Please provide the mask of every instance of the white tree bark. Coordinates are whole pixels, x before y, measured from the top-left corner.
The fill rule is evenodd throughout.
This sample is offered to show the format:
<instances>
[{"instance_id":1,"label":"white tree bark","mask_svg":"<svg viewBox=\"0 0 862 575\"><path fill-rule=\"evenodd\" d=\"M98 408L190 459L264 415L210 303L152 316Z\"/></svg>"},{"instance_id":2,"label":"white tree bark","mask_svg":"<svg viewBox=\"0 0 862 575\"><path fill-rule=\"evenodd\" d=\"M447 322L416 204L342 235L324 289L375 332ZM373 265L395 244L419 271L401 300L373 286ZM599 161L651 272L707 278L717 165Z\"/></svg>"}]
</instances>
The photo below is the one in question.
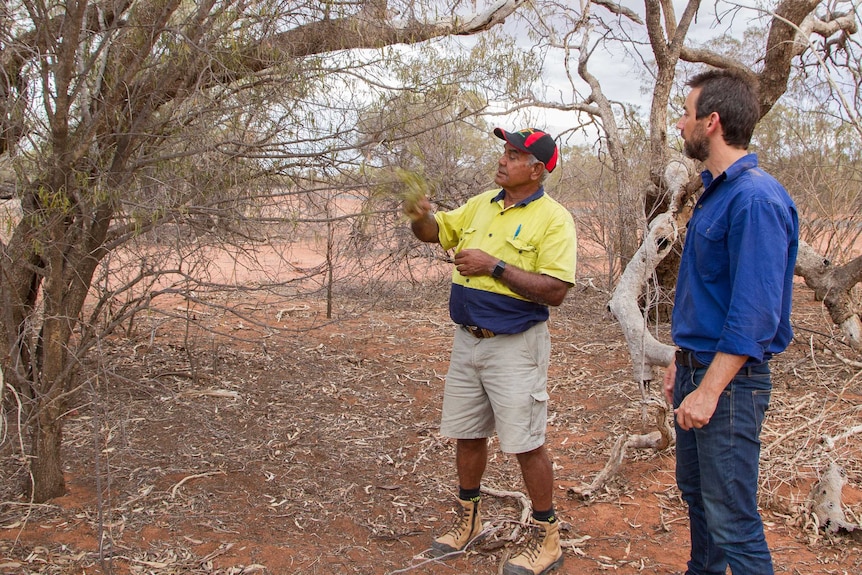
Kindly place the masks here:
<instances>
[{"instance_id":1,"label":"white tree bark","mask_svg":"<svg viewBox=\"0 0 862 575\"><path fill-rule=\"evenodd\" d=\"M800 241L795 273L804 278L806 284L814 290L816 299L823 301L832 319L840 328L848 344L855 350L862 351L862 323L850 292L855 285L862 279L862 258L858 257L842 266L836 266L817 252L806 242Z\"/></svg>"},{"instance_id":2,"label":"white tree bark","mask_svg":"<svg viewBox=\"0 0 862 575\"><path fill-rule=\"evenodd\" d=\"M643 289L656 267L669 252L679 236L679 227L676 219L680 197L689 178L690 171L682 161L671 161L665 171L665 179L672 197L668 211L655 218L650 224L646 235L635 256L626 267L613 293L609 306L624 332L632 362L634 380L640 382L652 380L652 366L668 366L673 359L674 347L659 341L648 331L646 318L638 303Z\"/></svg>"},{"instance_id":3,"label":"white tree bark","mask_svg":"<svg viewBox=\"0 0 862 575\"><path fill-rule=\"evenodd\" d=\"M860 525L848 522L843 511L841 494L843 487L847 482L846 472L838 464L833 462L821 478L812 488L810 494L810 505L820 527L831 533L836 533L840 531L852 532L862 529Z\"/></svg>"}]
</instances>

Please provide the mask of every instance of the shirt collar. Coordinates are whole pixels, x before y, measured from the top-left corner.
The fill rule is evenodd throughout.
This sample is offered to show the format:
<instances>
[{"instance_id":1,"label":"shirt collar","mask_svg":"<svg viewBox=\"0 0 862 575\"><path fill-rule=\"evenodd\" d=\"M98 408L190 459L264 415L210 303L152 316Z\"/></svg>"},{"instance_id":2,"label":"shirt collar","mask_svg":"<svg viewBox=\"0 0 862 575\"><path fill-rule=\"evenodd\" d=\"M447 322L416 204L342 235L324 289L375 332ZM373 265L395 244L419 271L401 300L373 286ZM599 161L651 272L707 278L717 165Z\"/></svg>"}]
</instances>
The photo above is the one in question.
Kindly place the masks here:
<instances>
[{"instance_id":1,"label":"shirt collar","mask_svg":"<svg viewBox=\"0 0 862 575\"><path fill-rule=\"evenodd\" d=\"M701 176L705 189L709 189L714 183L717 184L727 180L732 181L746 171L759 165L756 153L751 153L742 157L735 162L722 173L718 177L714 178L709 170L705 170L701 172Z\"/></svg>"},{"instance_id":2,"label":"shirt collar","mask_svg":"<svg viewBox=\"0 0 862 575\"><path fill-rule=\"evenodd\" d=\"M533 194L516 204L518 206L525 206L530 203L540 198L544 195L544 190L543 186L539 186L541 187ZM505 190L501 189L499 193L491 199L491 203L503 201L505 197Z\"/></svg>"}]
</instances>

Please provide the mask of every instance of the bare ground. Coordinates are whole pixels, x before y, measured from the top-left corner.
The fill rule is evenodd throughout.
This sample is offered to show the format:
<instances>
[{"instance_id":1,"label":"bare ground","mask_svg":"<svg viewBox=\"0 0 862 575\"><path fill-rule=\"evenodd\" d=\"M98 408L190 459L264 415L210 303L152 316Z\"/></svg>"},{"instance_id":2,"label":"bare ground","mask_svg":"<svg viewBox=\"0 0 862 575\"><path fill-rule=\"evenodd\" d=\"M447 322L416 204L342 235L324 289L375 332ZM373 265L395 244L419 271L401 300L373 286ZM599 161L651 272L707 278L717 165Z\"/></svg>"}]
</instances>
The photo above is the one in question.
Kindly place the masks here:
<instances>
[{"instance_id":1,"label":"bare ground","mask_svg":"<svg viewBox=\"0 0 862 575\"><path fill-rule=\"evenodd\" d=\"M399 285L359 317L326 324L324 302L307 301L279 310L264 302L248 302L248 311L265 324L296 329L290 333L262 332L232 316L194 312L191 333L178 322L140 328L132 338L117 337L104 344L64 428L67 495L43 505L31 505L19 495L24 476L12 402L5 401L7 430L0 452L0 574L239 574L495 574L501 561L516 548L519 498L486 496L486 542L444 563L422 559L431 539L454 520L454 445L437 434L441 394L453 327L448 321L445 285L433 289ZM631 452L618 473L588 501L573 494L603 468L618 436L646 432L637 385L630 380L627 349L619 327L605 309L607 294L580 285L552 316L553 354L550 385L552 400L548 437L558 485L556 504L564 523L565 563L559 574L630 573L663 574L683 571L687 552L687 517L673 480L673 450ZM862 543L850 536L824 534L805 505L810 487L832 460L844 465L849 480L842 493L849 520L858 522L862 512L862 451L859 434L839 440L831 451L821 441L862 422L861 370L828 350L841 350L812 294L803 288L797 291L796 341L775 363L773 403L765 428L762 483L763 514L778 573L854 575L862 572ZM500 492L523 490L515 460L493 449L485 485ZM217 327L247 341L212 336L204 327ZM364 293L339 293L335 301L363 302Z\"/></svg>"}]
</instances>

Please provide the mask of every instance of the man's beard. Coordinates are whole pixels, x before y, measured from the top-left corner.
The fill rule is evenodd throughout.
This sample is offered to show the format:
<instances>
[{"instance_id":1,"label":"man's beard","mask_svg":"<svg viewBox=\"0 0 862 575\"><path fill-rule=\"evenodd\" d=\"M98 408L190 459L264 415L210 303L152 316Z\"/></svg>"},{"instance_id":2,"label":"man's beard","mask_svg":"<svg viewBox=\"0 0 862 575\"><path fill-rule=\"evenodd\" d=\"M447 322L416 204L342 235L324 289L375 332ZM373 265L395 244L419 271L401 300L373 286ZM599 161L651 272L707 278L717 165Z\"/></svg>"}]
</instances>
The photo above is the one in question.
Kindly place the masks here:
<instances>
[{"instance_id":1,"label":"man's beard","mask_svg":"<svg viewBox=\"0 0 862 575\"><path fill-rule=\"evenodd\" d=\"M693 159L703 162L709 157L710 149L710 143L708 138L704 135L702 127L698 126L690 137L684 140L684 151L687 156Z\"/></svg>"}]
</instances>

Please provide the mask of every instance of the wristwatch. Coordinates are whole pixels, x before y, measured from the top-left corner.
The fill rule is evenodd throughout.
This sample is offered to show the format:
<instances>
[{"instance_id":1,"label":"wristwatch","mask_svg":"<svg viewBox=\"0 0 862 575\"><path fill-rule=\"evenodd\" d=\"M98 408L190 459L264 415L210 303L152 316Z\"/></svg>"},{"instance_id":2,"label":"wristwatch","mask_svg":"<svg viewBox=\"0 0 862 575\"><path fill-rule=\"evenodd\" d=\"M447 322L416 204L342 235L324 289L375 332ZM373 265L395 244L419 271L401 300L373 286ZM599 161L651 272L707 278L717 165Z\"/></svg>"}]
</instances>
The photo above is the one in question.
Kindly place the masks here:
<instances>
[{"instance_id":1,"label":"wristwatch","mask_svg":"<svg viewBox=\"0 0 862 575\"><path fill-rule=\"evenodd\" d=\"M503 275L506 265L505 261L500 260L496 265L491 275L493 278L498 279Z\"/></svg>"}]
</instances>

